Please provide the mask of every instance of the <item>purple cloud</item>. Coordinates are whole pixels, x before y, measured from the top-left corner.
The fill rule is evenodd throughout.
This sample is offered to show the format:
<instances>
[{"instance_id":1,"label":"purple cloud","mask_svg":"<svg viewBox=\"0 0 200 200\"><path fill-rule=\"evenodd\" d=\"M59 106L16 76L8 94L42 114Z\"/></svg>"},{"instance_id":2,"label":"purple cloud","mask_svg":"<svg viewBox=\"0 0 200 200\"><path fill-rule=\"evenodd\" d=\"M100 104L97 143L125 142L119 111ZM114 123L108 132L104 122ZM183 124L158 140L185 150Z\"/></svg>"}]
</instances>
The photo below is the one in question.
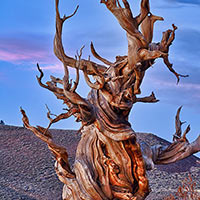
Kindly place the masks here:
<instances>
[{"instance_id":1,"label":"purple cloud","mask_svg":"<svg viewBox=\"0 0 200 200\"><path fill-rule=\"evenodd\" d=\"M175 81L169 76L164 77L164 76L161 72L161 76L158 76L158 74L151 74L151 77L147 76L146 82L144 87L146 88L145 91L154 91L157 98L166 103L179 106L179 105L183 105L196 108L196 110L199 110L200 92L200 84L198 81L193 83L191 77L183 79L183 77L178 85L177 86L176 81Z\"/></svg>"},{"instance_id":2,"label":"purple cloud","mask_svg":"<svg viewBox=\"0 0 200 200\"><path fill-rule=\"evenodd\" d=\"M200 42L200 32L199 30L191 29L183 29L178 33L176 47L179 51L188 55L198 56L199 58L200 46L198 45Z\"/></svg>"},{"instance_id":3,"label":"purple cloud","mask_svg":"<svg viewBox=\"0 0 200 200\"><path fill-rule=\"evenodd\" d=\"M55 60L55 56L53 56L52 51L53 50L50 51L51 46L44 41L48 41L48 37L46 40L41 41L41 39L39 39L29 36L24 36L22 40L20 37L16 38L0 37L0 60L13 63L18 65L22 63L33 63L40 62L45 63L54 62Z\"/></svg>"},{"instance_id":4,"label":"purple cloud","mask_svg":"<svg viewBox=\"0 0 200 200\"><path fill-rule=\"evenodd\" d=\"M43 60L43 57L44 59L46 55L45 52L38 51L38 52L31 51L27 52L24 52L20 50L16 51L16 50L13 51L8 49L4 50L0 49L0 60L14 63L20 63L26 61L39 60Z\"/></svg>"},{"instance_id":5,"label":"purple cloud","mask_svg":"<svg viewBox=\"0 0 200 200\"><path fill-rule=\"evenodd\" d=\"M175 2L179 3L188 4L200 5L200 0L169 0L169 1L174 3Z\"/></svg>"},{"instance_id":6,"label":"purple cloud","mask_svg":"<svg viewBox=\"0 0 200 200\"><path fill-rule=\"evenodd\" d=\"M176 89L187 90L192 91L192 90L199 93L200 95L200 84L196 83L197 84L193 83L179 83L178 85L171 82L170 82L163 80L156 79L152 81L154 82L153 83L157 86L159 86L158 88L162 90L163 89Z\"/></svg>"},{"instance_id":7,"label":"purple cloud","mask_svg":"<svg viewBox=\"0 0 200 200\"><path fill-rule=\"evenodd\" d=\"M44 71L49 71L53 73L59 73L57 72L62 73L63 73L63 65L61 63L57 63L55 64L42 66L41 69Z\"/></svg>"}]
</instances>

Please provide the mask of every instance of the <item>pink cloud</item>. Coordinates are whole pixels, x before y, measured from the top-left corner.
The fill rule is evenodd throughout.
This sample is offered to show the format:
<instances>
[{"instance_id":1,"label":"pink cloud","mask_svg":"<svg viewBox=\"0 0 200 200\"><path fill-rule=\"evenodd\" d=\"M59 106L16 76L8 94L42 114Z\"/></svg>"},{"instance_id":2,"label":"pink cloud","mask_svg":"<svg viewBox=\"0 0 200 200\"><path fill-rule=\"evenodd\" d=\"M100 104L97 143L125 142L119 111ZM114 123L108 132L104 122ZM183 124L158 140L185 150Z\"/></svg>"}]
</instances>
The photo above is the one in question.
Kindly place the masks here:
<instances>
[{"instance_id":1,"label":"pink cloud","mask_svg":"<svg viewBox=\"0 0 200 200\"><path fill-rule=\"evenodd\" d=\"M39 63L42 69L47 71L54 72L63 73L63 66L61 62L59 62L55 55L53 53L52 47L44 42L45 40L44 41L40 41L29 38L27 39L26 37L22 39L16 39L0 38L0 60L12 63L16 65L26 64L30 65L34 64ZM25 69L35 70L36 68L37 67L27 68Z\"/></svg>"},{"instance_id":2,"label":"pink cloud","mask_svg":"<svg viewBox=\"0 0 200 200\"><path fill-rule=\"evenodd\" d=\"M63 68L62 64L55 64L51 65L43 66L40 68L43 70L47 70L51 72L60 72L58 73L62 72L63 74Z\"/></svg>"},{"instance_id":3,"label":"pink cloud","mask_svg":"<svg viewBox=\"0 0 200 200\"><path fill-rule=\"evenodd\" d=\"M22 52L18 51L20 52L15 52L3 50L0 49L0 60L11 62L15 62L15 61L17 62L31 60L35 59L39 59L43 58L44 55L41 55L45 53L43 52L25 52L27 53Z\"/></svg>"},{"instance_id":4,"label":"pink cloud","mask_svg":"<svg viewBox=\"0 0 200 200\"><path fill-rule=\"evenodd\" d=\"M168 90L176 90L177 94L182 95L187 95L188 93L188 96L183 98L182 101L186 101L191 102L199 101L200 97L200 84L196 83L179 83L178 85L174 83L165 81L163 80L158 80L157 78L155 81L153 77L153 82L151 78L151 84L159 90L167 91Z\"/></svg>"},{"instance_id":5,"label":"pink cloud","mask_svg":"<svg viewBox=\"0 0 200 200\"><path fill-rule=\"evenodd\" d=\"M157 80L151 81L155 84L159 86L159 88L178 88L186 90L198 90L200 93L200 84L194 83L179 83L178 85L174 83L165 81L164 80L160 80L156 79Z\"/></svg>"},{"instance_id":6,"label":"pink cloud","mask_svg":"<svg viewBox=\"0 0 200 200\"><path fill-rule=\"evenodd\" d=\"M50 47L46 44L45 43L46 40L40 41L29 36L24 36L24 38L23 39L17 38L0 38L0 60L10 62L16 64L20 64L26 62L34 63L37 62L44 62L48 63L48 61L53 60L55 56L52 56L53 53L49 51Z\"/></svg>"},{"instance_id":7,"label":"pink cloud","mask_svg":"<svg viewBox=\"0 0 200 200\"><path fill-rule=\"evenodd\" d=\"M41 63L40 68L44 71L49 71L53 73L60 73L64 75L64 68L62 63L60 62L61 63L57 63L49 65L44 64L44 67ZM69 75L70 73L73 77L75 75L76 77L76 73L75 69L74 69L70 67L68 68L69 72ZM33 69L36 70L36 68Z\"/></svg>"},{"instance_id":8,"label":"pink cloud","mask_svg":"<svg viewBox=\"0 0 200 200\"><path fill-rule=\"evenodd\" d=\"M26 61L43 60L47 58L48 56L46 52L40 51L35 52L33 51L29 51L23 50L25 51L17 50L6 50L0 49L0 60L15 63L20 63Z\"/></svg>"},{"instance_id":9,"label":"pink cloud","mask_svg":"<svg viewBox=\"0 0 200 200\"><path fill-rule=\"evenodd\" d=\"M55 72L62 73L63 73L63 68L62 63L57 63L55 56L49 54L44 50L39 50L21 49L20 47L16 47L14 44L13 48L1 48L1 44L0 46L0 60L12 63L19 65L23 63L26 63L33 64L39 63L41 67L41 69L55 73ZM36 70L37 68L35 67L33 68L28 68L31 70ZM0 77L1 79L1 74Z\"/></svg>"}]
</instances>

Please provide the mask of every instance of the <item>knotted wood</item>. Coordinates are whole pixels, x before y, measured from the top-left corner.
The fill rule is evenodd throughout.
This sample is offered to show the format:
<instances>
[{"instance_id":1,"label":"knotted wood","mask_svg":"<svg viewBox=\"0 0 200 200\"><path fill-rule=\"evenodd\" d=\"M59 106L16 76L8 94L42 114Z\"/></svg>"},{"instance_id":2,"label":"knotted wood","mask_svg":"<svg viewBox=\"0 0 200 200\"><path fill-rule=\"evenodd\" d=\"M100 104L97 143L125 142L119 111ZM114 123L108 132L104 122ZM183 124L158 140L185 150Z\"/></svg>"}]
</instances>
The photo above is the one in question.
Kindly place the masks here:
<instances>
[{"instance_id":1,"label":"knotted wood","mask_svg":"<svg viewBox=\"0 0 200 200\"><path fill-rule=\"evenodd\" d=\"M63 200L143 200L149 194L150 190L146 173L146 168L151 169L154 164L168 164L184 158L196 152L200 151L200 137L194 142L190 144L186 138L186 135L190 129L189 125L182 137L181 126L182 124L179 118L181 108L177 111L176 120L176 132L174 135L173 143L167 147L161 146L156 146L150 147L146 144L140 145L137 141L136 135L128 120L129 114L134 104L139 102L148 103L155 103L159 101L152 92L150 96L138 97L137 95L141 93L140 86L147 70L152 66L157 58L163 58L164 63L172 73L176 76L179 82L179 77L185 77L188 75L181 75L174 70L168 58L169 48L175 37L176 26L172 25L173 29L165 31L160 42L152 43L154 26L155 21L164 19L154 15L150 12L150 7L149 0L141 0L140 11L139 15L134 16L127 0L122 0L121 4L119 0L102 0L101 3L105 4L107 8L116 18L122 28L126 31L128 43L128 56L116 56L116 62L111 62L99 55L95 49L93 43L91 43L91 50L93 55L106 65L101 65L89 60L82 59L82 53L84 46L74 58L70 56L66 55L62 41L62 31L64 22L74 16L78 9L78 6L72 15L60 17L59 8L59 0L55 0L56 6L56 32L54 42L54 53L63 64L65 74L62 79L51 76L51 80L43 83L44 75L38 64L38 69L40 73L37 79L40 86L52 92L58 99L62 100L66 107L64 112L58 115L53 115L47 106L48 111L47 116L50 122L47 128L31 126L25 111L21 109L24 126L32 131L35 135L46 143L56 159L55 168L57 174L60 181L64 183L63 194ZM54 142L48 130L52 124L64 119L68 118L73 115L76 117L76 121L81 123L82 125L79 131L82 136L77 148L75 162L72 168L69 164L67 150ZM76 92L79 82L79 70L82 70L87 84L92 88L87 97L82 97ZM70 80L69 67L75 68L76 72L76 79L74 83ZM93 76L94 82L91 80L89 75Z\"/></svg>"}]
</instances>

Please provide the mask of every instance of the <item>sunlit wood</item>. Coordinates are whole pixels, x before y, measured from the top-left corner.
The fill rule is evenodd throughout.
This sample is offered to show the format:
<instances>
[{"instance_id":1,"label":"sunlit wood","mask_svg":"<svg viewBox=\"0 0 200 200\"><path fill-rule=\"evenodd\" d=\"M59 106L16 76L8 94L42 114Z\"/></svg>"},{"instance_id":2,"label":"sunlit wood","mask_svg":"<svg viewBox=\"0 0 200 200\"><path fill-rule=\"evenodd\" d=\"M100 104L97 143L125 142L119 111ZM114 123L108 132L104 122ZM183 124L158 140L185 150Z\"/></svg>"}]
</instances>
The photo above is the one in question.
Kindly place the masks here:
<instances>
[{"instance_id":1,"label":"sunlit wood","mask_svg":"<svg viewBox=\"0 0 200 200\"><path fill-rule=\"evenodd\" d=\"M47 116L50 122L47 128L31 126L25 111L21 108L24 126L32 131L35 135L46 143L56 159L55 169L59 179L64 183L63 194L63 199L68 200L104 200L108 199L135 200L141 200L146 198L150 191L148 180L146 174L146 168L150 169L156 164L168 164L184 158L196 152L200 151L200 135L195 142L191 143L185 138L190 129L189 125L183 134L181 129L180 112L181 108L178 109L176 117L176 133L174 134L173 143L167 147L159 145L151 147L144 143L141 146L137 141L136 135L128 121L128 117L133 105L138 102L147 103L154 103L158 102L153 91L150 96L142 97L137 97L141 92L140 86L147 70L154 64L155 59L159 58L163 58L165 64L170 71L176 76L179 82L179 77L186 76L176 73L168 59L169 48L175 37L176 26L172 24L172 28L164 32L161 42L152 43L154 26L155 21L164 19L154 15L150 12L150 7L149 0L141 0L141 7L139 15L134 16L127 0L102 0L101 2L116 18L121 26L125 31L127 35L128 45L128 56L116 56L116 61L112 63L99 55L91 43L91 50L93 55L103 63L102 65L93 62L89 59L83 60L82 55L83 47L77 55L75 59L69 56L65 53L62 41L62 30L64 22L74 16L79 8L77 7L72 15L68 16L60 17L59 8L59 0L56 0L56 32L54 42L54 52L58 59L63 63L64 71L64 75L63 79L57 78L51 75L51 80L45 83L42 80L44 75L38 64L38 68L40 75L37 79L40 86L50 91L67 106L66 112L60 114L54 118L48 107L48 111ZM69 164L67 150L54 143L53 139L48 130L52 124L64 119L73 115L76 117L77 121L82 123L80 131L82 135L81 139L77 148L75 162L72 168ZM83 71L86 82L92 89L86 98L81 97L76 91L79 81L79 70ZM76 68L76 79L74 83L70 80L69 67ZM94 81L89 77L93 75Z\"/></svg>"}]
</instances>

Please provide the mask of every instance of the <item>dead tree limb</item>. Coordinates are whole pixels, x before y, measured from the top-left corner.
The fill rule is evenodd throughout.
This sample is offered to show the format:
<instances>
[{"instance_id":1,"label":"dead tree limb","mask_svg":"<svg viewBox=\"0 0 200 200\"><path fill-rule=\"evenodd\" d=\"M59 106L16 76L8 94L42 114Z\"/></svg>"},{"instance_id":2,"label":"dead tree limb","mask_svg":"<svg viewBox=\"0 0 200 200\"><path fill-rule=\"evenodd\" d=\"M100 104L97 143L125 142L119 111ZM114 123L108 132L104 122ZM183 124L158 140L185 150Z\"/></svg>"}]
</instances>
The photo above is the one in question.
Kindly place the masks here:
<instances>
[{"instance_id":1,"label":"dead tree limb","mask_svg":"<svg viewBox=\"0 0 200 200\"><path fill-rule=\"evenodd\" d=\"M153 37L153 33L155 21L160 20L164 18L151 14L149 0L141 0L139 15L134 15L127 0L101 0L101 3L105 4L107 9L115 16L121 26L125 31L127 35L128 45L128 55L123 56L119 55L113 63L102 57L96 52L91 42L91 51L94 57L103 62L107 67L93 62L89 59L82 59L82 47L75 57L75 58L68 56L65 52L62 40L62 32L64 22L74 16L78 10L78 6L71 15L61 17L59 10L59 0L55 0L56 10L56 31L54 41L54 52L57 58L62 62L64 69L64 74L63 78L50 77L50 81L43 83L44 74L38 64L37 66L40 73L37 79L40 86L50 91L68 107L64 112L53 117L49 109L47 115L50 122L47 128L31 126L24 110L21 109L24 126L30 130L39 138L46 143L56 159L55 169L60 180L64 183L63 194L63 199L74 200L84 199L85 200L103 200L107 199L130 200L144 200L150 191L146 170L152 168L154 164L168 164L184 158L196 152L200 151L200 135L195 141L190 144L186 137L191 128L188 126L182 135L181 127L182 123L179 116L181 108L178 109L176 117L176 132L173 137L173 143L168 146L155 146L151 147L146 144L139 145L134 131L128 121L129 115L133 105L138 102L149 103L154 103L158 102L153 92L150 96L142 97L136 96L141 93L140 87L146 74L146 70L152 66L157 58L163 58L164 62L170 71L176 76L179 82L179 77L187 77L177 73L173 68L168 58L169 48L174 40L177 27L173 25L173 30L168 30L164 32L161 42L152 43ZM55 144L49 131L51 125L61 120L69 118L72 115L76 117L76 121L81 122L81 127L80 131L82 136L77 148L75 162L72 169L70 168L66 149ZM79 70L83 71L85 79L91 90L86 98L79 95L77 91L80 77ZM74 83L70 78L69 66L76 70L76 77Z\"/></svg>"}]
</instances>

